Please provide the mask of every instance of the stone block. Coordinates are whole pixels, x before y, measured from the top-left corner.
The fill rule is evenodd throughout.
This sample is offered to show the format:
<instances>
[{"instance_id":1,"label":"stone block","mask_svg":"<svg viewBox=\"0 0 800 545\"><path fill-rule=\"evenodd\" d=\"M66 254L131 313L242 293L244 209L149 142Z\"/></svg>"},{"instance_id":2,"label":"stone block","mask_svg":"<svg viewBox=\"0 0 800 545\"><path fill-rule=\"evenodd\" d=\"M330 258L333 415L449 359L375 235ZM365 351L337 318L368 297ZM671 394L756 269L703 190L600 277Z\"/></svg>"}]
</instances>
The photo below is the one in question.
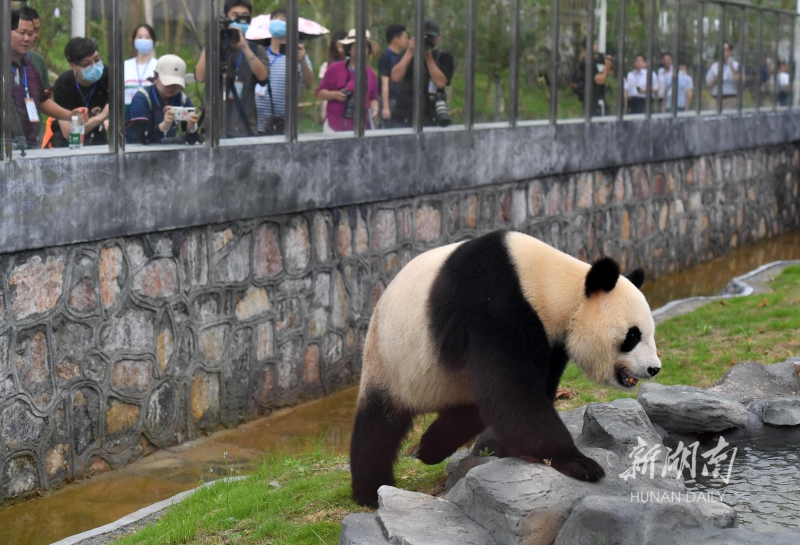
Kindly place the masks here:
<instances>
[{"instance_id":1,"label":"stone block","mask_svg":"<svg viewBox=\"0 0 800 545\"><path fill-rule=\"evenodd\" d=\"M338 363L343 358L343 341L340 335L334 333L326 335L323 343L324 355L324 361L331 365Z\"/></svg>"},{"instance_id":2,"label":"stone block","mask_svg":"<svg viewBox=\"0 0 800 545\"><path fill-rule=\"evenodd\" d=\"M308 332L311 337L318 338L322 336L327 332L328 314L325 308L318 308L311 311L308 322Z\"/></svg>"},{"instance_id":3,"label":"stone block","mask_svg":"<svg viewBox=\"0 0 800 545\"><path fill-rule=\"evenodd\" d=\"M328 225L330 221L326 214L320 213L314 214L313 225L313 236L316 258L318 263L327 263L331 257L330 238L328 230Z\"/></svg>"},{"instance_id":4,"label":"stone block","mask_svg":"<svg viewBox=\"0 0 800 545\"><path fill-rule=\"evenodd\" d=\"M83 277L71 288L68 299L68 304L71 309L79 313L82 313L93 310L97 304L97 299L94 285L90 277Z\"/></svg>"},{"instance_id":5,"label":"stone block","mask_svg":"<svg viewBox=\"0 0 800 545\"><path fill-rule=\"evenodd\" d=\"M526 190L522 188L513 189L511 203L511 216L512 226L516 229L520 229L524 227L527 217L528 205L526 195Z\"/></svg>"},{"instance_id":6,"label":"stone block","mask_svg":"<svg viewBox=\"0 0 800 545\"><path fill-rule=\"evenodd\" d=\"M653 184L653 193L656 195L661 195L664 193L666 184L665 176L662 174L658 174L654 177Z\"/></svg>"},{"instance_id":7,"label":"stone block","mask_svg":"<svg viewBox=\"0 0 800 545\"><path fill-rule=\"evenodd\" d=\"M61 443L55 445L46 451L44 459L45 472L49 481L58 480L63 480L58 477L68 473L70 469L69 462L69 455L70 447L66 444Z\"/></svg>"},{"instance_id":8,"label":"stone block","mask_svg":"<svg viewBox=\"0 0 800 545\"><path fill-rule=\"evenodd\" d=\"M94 388L85 387L74 392L72 396L72 415L73 443L76 455L81 456L98 441L100 434L100 396Z\"/></svg>"},{"instance_id":9,"label":"stone block","mask_svg":"<svg viewBox=\"0 0 800 545\"><path fill-rule=\"evenodd\" d=\"M292 391L298 386L299 382L298 375L299 363L301 356L300 339L292 339L279 347L280 359L277 365L278 381L278 386L285 392Z\"/></svg>"},{"instance_id":10,"label":"stone block","mask_svg":"<svg viewBox=\"0 0 800 545\"><path fill-rule=\"evenodd\" d=\"M115 362L112 367L111 382L111 386L122 392L133 394L142 393L148 390L153 378L153 364L150 360L127 359L123 359Z\"/></svg>"},{"instance_id":11,"label":"stone block","mask_svg":"<svg viewBox=\"0 0 800 545\"><path fill-rule=\"evenodd\" d=\"M138 405L125 402L112 397L108 399L106 404L105 427L106 434L104 444L105 448L113 448L123 444L130 444L137 439L137 433L139 424L140 408Z\"/></svg>"},{"instance_id":12,"label":"stone block","mask_svg":"<svg viewBox=\"0 0 800 545\"><path fill-rule=\"evenodd\" d=\"M406 545L426 545L434 543L438 545L495 545L495 541L485 529L468 518L457 506L446 500L419 493L407 491L388 486L383 486L378 489L379 499L379 507L376 514L390 543L400 543Z\"/></svg>"},{"instance_id":13,"label":"stone block","mask_svg":"<svg viewBox=\"0 0 800 545\"><path fill-rule=\"evenodd\" d=\"M254 331L255 355L256 361L261 361L270 357L274 354L274 328L272 320L256 324Z\"/></svg>"},{"instance_id":14,"label":"stone block","mask_svg":"<svg viewBox=\"0 0 800 545\"><path fill-rule=\"evenodd\" d=\"M59 300L62 293L64 281L65 260L63 256L48 256L44 261L40 255L34 255L24 262L16 264L9 272L8 279L9 297L13 313L17 320L23 320L34 315L47 313L55 307Z\"/></svg>"},{"instance_id":15,"label":"stone block","mask_svg":"<svg viewBox=\"0 0 800 545\"><path fill-rule=\"evenodd\" d=\"M286 264L285 262L287 272L294 274L298 274L304 272L308 266L311 255L311 248L310 244L308 226L305 220L302 216L293 216L290 220L284 234L285 240L284 244L285 248Z\"/></svg>"},{"instance_id":16,"label":"stone block","mask_svg":"<svg viewBox=\"0 0 800 545\"><path fill-rule=\"evenodd\" d=\"M201 429L212 427L214 423L218 421L220 404L220 388L219 375L215 373L208 373L201 370L196 372L192 379L190 390L190 395L191 413L194 421Z\"/></svg>"},{"instance_id":17,"label":"stone block","mask_svg":"<svg viewBox=\"0 0 800 545\"><path fill-rule=\"evenodd\" d=\"M720 394L686 386L665 386L655 383L648 383L640 386L637 399L641 404L651 421L660 425L668 431L686 435L705 432L717 432L733 428L745 428L749 420L747 409L741 404Z\"/></svg>"},{"instance_id":18,"label":"stone block","mask_svg":"<svg viewBox=\"0 0 800 545\"><path fill-rule=\"evenodd\" d=\"M51 355L49 350L45 331L41 329L26 330L19 333L16 340L16 362L17 376L23 390L27 392L40 410L44 408L52 400L55 393L55 386L51 374L53 368Z\"/></svg>"},{"instance_id":19,"label":"stone block","mask_svg":"<svg viewBox=\"0 0 800 545\"><path fill-rule=\"evenodd\" d=\"M607 204L612 194L614 185L612 179L603 173L597 173L595 180L594 203L595 205L600 206Z\"/></svg>"},{"instance_id":20,"label":"stone block","mask_svg":"<svg viewBox=\"0 0 800 545\"><path fill-rule=\"evenodd\" d=\"M233 241L235 240L235 235L234 230L230 227L214 231L212 239L212 249L214 253L218 253L229 245Z\"/></svg>"},{"instance_id":21,"label":"stone block","mask_svg":"<svg viewBox=\"0 0 800 545\"><path fill-rule=\"evenodd\" d=\"M399 210L399 236L401 240L411 240L413 235L413 228L414 224L413 219L413 208L410 206L402 206Z\"/></svg>"},{"instance_id":22,"label":"stone block","mask_svg":"<svg viewBox=\"0 0 800 545\"><path fill-rule=\"evenodd\" d=\"M349 217L346 211L342 211L338 224L337 231L337 244L338 254L341 259L346 259L352 256L352 232L349 223Z\"/></svg>"},{"instance_id":23,"label":"stone block","mask_svg":"<svg viewBox=\"0 0 800 545\"><path fill-rule=\"evenodd\" d=\"M497 222L508 222L511 218L511 197L506 191L498 195L497 204Z\"/></svg>"},{"instance_id":24,"label":"stone block","mask_svg":"<svg viewBox=\"0 0 800 545\"><path fill-rule=\"evenodd\" d=\"M133 276L133 290L146 297L153 298L168 298L178 293L178 273L177 266L172 258L161 258L152 260L142 269Z\"/></svg>"},{"instance_id":25,"label":"stone block","mask_svg":"<svg viewBox=\"0 0 800 545\"><path fill-rule=\"evenodd\" d=\"M548 192L546 203L546 216L552 216L561 213L562 199L562 190L560 181L554 180L552 186Z\"/></svg>"},{"instance_id":26,"label":"stone block","mask_svg":"<svg viewBox=\"0 0 800 545\"><path fill-rule=\"evenodd\" d=\"M99 457L93 457L89 462L86 467L85 472L86 476L92 476L107 472L112 470L112 468L108 462Z\"/></svg>"},{"instance_id":27,"label":"stone block","mask_svg":"<svg viewBox=\"0 0 800 545\"><path fill-rule=\"evenodd\" d=\"M278 303L277 308L278 319L276 323L276 328L279 334L284 334L288 331L296 328L302 325L301 305L298 299L291 298Z\"/></svg>"},{"instance_id":28,"label":"stone block","mask_svg":"<svg viewBox=\"0 0 800 545\"><path fill-rule=\"evenodd\" d=\"M205 233L201 230L195 230L182 241L180 248L179 257L180 271L184 288L187 290L191 288L206 285L208 281L208 263Z\"/></svg>"},{"instance_id":29,"label":"stone block","mask_svg":"<svg viewBox=\"0 0 800 545\"><path fill-rule=\"evenodd\" d=\"M283 265L279 241L279 228L277 224L270 223L266 223L259 226L255 231L253 267L255 277L260 279L273 277L283 271Z\"/></svg>"},{"instance_id":30,"label":"stone block","mask_svg":"<svg viewBox=\"0 0 800 545\"><path fill-rule=\"evenodd\" d=\"M796 392L796 387L781 380L768 371L769 367L756 362L741 362L732 367L717 381L708 387L706 391L725 396L727 398L745 404L760 398L771 398L785 396L793 396Z\"/></svg>"},{"instance_id":31,"label":"stone block","mask_svg":"<svg viewBox=\"0 0 800 545\"><path fill-rule=\"evenodd\" d=\"M591 208L593 200L594 178L594 173L586 173L578 177L576 193L576 207L579 209Z\"/></svg>"},{"instance_id":32,"label":"stone block","mask_svg":"<svg viewBox=\"0 0 800 545\"><path fill-rule=\"evenodd\" d=\"M320 347L316 344L311 344L306 349L303 367L303 381L305 386L317 385L320 380Z\"/></svg>"},{"instance_id":33,"label":"stone block","mask_svg":"<svg viewBox=\"0 0 800 545\"><path fill-rule=\"evenodd\" d=\"M151 311L137 308L130 308L124 310L117 315L106 321L100 333L100 346L109 354L121 351L151 351L155 338L155 313Z\"/></svg>"},{"instance_id":34,"label":"stone block","mask_svg":"<svg viewBox=\"0 0 800 545\"><path fill-rule=\"evenodd\" d=\"M175 387L169 382L165 382L154 389L147 403L146 421L149 430L156 436L168 436L173 433L172 426L174 421L177 408L177 393Z\"/></svg>"},{"instance_id":35,"label":"stone block","mask_svg":"<svg viewBox=\"0 0 800 545\"><path fill-rule=\"evenodd\" d=\"M800 424L800 397L796 396L782 397L762 399L757 400L748 405L748 409L760 417L763 422L775 426L794 426Z\"/></svg>"},{"instance_id":36,"label":"stone block","mask_svg":"<svg viewBox=\"0 0 800 545\"><path fill-rule=\"evenodd\" d=\"M620 230L621 228L620 236L623 241L630 239L630 223L629 214L627 210L623 210L622 214L621 225Z\"/></svg>"},{"instance_id":37,"label":"stone block","mask_svg":"<svg viewBox=\"0 0 800 545\"><path fill-rule=\"evenodd\" d=\"M423 205L418 208L416 212L416 231L415 240L423 242L432 242L438 240L441 235L441 214L439 210L433 206L429 205Z\"/></svg>"},{"instance_id":38,"label":"stone block","mask_svg":"<svg viewBox=\"0 0 800 545\"><path fill-rule=\"evenodd\" d=\"M467 228L474 229L477 225L477 217L478 197L475 195L470 195L465 198L462 208L464 209L464 224ZM410 208L409 211L409 230L410 228Z\"/></svg>"},{"instance_id":39,"label":"stone block","mask_svg":"<svg viewBox=\"0 0 800 545\"><path fill-rule=\"evenodd\" d=\"M25 401L15 400L0 411L0 452L23 447L35 448L43 436L46 420L33 414L31 408Z\"/></svg>"},{"instance_id":40,"label":"stone block","mask_svg":"<svg viewBox=\"0 0 800 545\"><path fill-rule=\"evenodd\" d=\"M211 364L219 363L224 357L226 345L231 329L230 324L222 324L207 328L201 331L199 335L199 347L206 361Z\"/></svg>"},{"instance_id":41,"label":"stone block","mask_svg":"<svg viewBox=\"0 0 800 545\"><path fill-rule=\"evenodd\" d=\"M383 529L378 520L376 515L372 513L355 513L347 515L343 520L339 538L339 545L390 545L383 532Z\"/></svg>"},{"instance_id":42,"label":"stone block","mask_svg":"<svg viewBox=\"0 0 800 545\"><path fill-rule=\"evenodd\" d=\"M125 262L122 250L118 245L112 245L101 248L99 267L99 275L101 298L103 304L103 308L108 309L115 303L125 282L127 268Z\"/></svg>"},{"instance_id":43,"label":"stone block","mask_svg":"<svg viewBox=\"0 0 800 545\"><path fill-rule=\"evenodd\" d=\"M376 249L386 249L391 247L397 242L397 230L394 210L390 209L383 209L377 211L373 218L373 244Z\"/></svg>"},{"instance_id":44,"label":"stone block","mask_svg":"<svg viewBox=\"0 0 800 545\"><path fill-rule=\"evenodd\" d=\"M72 321L61 314L52 320L52 336L53 340L57 375L61 372L75 376L79 375L80 363L87 348L93 344L93 331L89 326ZM77 373L70 373L73 368L77 369ZM59 376L63 380L69 380L68 378Z\"/></svg>"},{"instance_id":45,"label":"stone block","mask_svg":"<svg viewBox=\"0 0 800 545\"><path fill-rule=\"evenodd\" d=\"M651 446L661 443L661 439L641 405L635 399L621 398L609 403L590 403L586 406L581 434L576 442L578 446L603 448L615 453L623 460L628 459L633 451L639 446L639 437Z\"/></svg>"},{"instance_id":46,"label":"stone block","mask_svg":"<svg viewBox=\"0 0 800 545\"><path fill-rule=\"evenodd\" d=\"M227 253L218 257L214 267L214 278L216 282L224 284L239 283L244 281L249 277L250 271L250 254L251 234L245 234L224 246L223 250L227 249Z\"/></svg>"},{"instance_id":47,"label":"stone block","mask_svg":"<svg viewBox=\"0 0 800 545\"><path fill-rule=\"evenodd\" d=\"M265 288L259 288L250 286L243 294L238 294L236 298L235 310L236 318L240 321L246 321L263 315L271 309L270 302Z\"/></svg>"},{"instance_id":48,"label":"stone block","mask_svg":"<svg viewBox=\"0 0 800 545\"><path fill-rule=\"evenodd\" d=\"M356 230L355 237L355 245L356 251L359 255L363 255L367 253L369 249L369 235L366 224L360 212L357 212Z\"/></svg>"},{"instance_id":49,"label":"stone block","mask_svg":"<svg viewBox=\"0 0 800 545\"><path fill-rule=\"evenodd\" d=\"M174 337L172 328L167 323L160 328L156 344L156 354L159 371L163 372L169 363L174 349Z\"/></svg>"},{"instance_id":50,"label":"stone block","mask_svg":"<svg viewBox=\"0 0 800 545\"><path fill-rule=\"evenodd\" d=\"M702 193L698 191L694 191L689 194L689 198L688 207L689 211L699 211L702 207Z\"/></svg>"},{"instance_id":51,"label":"stone block","mask_svg":"<svg viewBox=\"0 0 800 545\"><path fill-rule=\"evenodd\" d=\"M24 495L41 487L36 461L33 456L27 454L23 454L7 460L3 468L2 480L4 496L11 498Z\"/></svg>"}]
</instances>

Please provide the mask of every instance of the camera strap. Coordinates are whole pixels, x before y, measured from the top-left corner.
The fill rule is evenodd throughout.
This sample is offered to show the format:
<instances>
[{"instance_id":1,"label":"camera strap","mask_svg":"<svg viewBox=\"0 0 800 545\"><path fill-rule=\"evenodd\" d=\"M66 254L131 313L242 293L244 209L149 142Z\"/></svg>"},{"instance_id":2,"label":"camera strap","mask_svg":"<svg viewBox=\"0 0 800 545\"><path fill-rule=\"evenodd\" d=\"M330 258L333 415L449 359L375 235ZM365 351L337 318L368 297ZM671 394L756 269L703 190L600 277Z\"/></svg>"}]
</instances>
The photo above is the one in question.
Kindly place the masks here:
<instances>
[{"instance_id":1,"label":"camera strap","mask_svg":"<svg viewBox=\"0 0 800 545\"><path fill-rule=\"evenodd\" d=\"M274 106L273 97L269 78L267 81L267 89L270 100L272 116L273 121L276 118Z\"/></svg>"},{"instance_id":2,"label":"camera strap","mask_svg":"<svg viewBox=\"0 0 800 545\"><path fill-rule=\"evenodd\" d=\"M235 85L234 79L228 78L229 85L229 89L234 99L237 110L241 120L245 127L249 136L254 136L253 134L245 112L243 107L242 102Z\"/></svg>"}]
</instances>

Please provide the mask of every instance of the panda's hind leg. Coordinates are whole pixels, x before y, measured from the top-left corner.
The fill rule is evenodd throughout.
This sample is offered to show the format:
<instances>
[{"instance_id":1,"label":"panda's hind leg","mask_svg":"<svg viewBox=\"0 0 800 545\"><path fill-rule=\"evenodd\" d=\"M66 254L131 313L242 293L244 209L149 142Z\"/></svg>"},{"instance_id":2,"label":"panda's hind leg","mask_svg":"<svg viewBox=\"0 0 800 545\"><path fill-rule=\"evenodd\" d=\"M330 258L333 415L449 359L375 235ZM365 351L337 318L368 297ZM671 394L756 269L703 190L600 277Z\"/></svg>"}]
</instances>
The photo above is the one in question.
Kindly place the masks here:
<instances>
[{"instance_id":1,"label":"panda's hind leg","mask_svg":"<svg viewBox=\"0 0 800 545\"><path fill-rule=\"evenodd\" d=\"M448 408L439 412L436 419L422 436L417 454L417 458L425 464L436 464L441 462L451 455L461 446L479 434L485 427L479 415L477 406L472 404Z\"/></svg>"},{"instance_id":2,"label":"panda's hind leg","mask_svg":"<svg viewBox=\"0 0 800 545\"><path fill-rule=\"evenodd\" d=\"M413 416L410 412L393 402L387 391L376 388L366 390L363 401L360 399L356 414L351 442L350 459L353 498L358 504L378 508L378 488L383 485L394 485L393 467L400 445L411 427Z\"/></svg>"}]
</instances>

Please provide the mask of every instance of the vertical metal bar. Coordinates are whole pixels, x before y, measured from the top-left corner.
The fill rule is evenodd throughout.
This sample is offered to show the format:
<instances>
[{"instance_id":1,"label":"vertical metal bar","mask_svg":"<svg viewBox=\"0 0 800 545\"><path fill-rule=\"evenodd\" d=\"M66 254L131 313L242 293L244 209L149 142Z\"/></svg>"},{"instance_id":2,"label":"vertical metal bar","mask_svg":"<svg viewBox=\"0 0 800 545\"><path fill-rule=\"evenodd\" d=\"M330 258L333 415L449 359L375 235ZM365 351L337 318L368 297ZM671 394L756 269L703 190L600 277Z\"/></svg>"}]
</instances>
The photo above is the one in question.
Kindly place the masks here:
<instances>
[{"instance_id":1,"label":"vertical metal bar","mask_svg":"<svg viewBox=\"0 0 800 545\"><path fill-rule=\"evenodd\" d=\"M645 118L648 119L652 116L652 76L654 72L653 68L654 62L654 45L655 23L656 0L650 0L649 4L650 10L648 23L647 52L647 76L646 91Z\"/></svg>"},{"instance_id":2,"label":"vertical metal bar","mask_svg":"<svg viewBox=\"0 0 800 545\"><path fill-rule=\"evenodd\" d=\"M726 4L721 4L721 10L719 32L719 44L718 57L717 61L718 65L716 88L716 110L718 115L721 114L723 106L723 98L724 92L723 88L725 63L724 48L726 28Z\"/></svg>"},{"instance_id":3,"label":"vertical metal bar","mask_svg":"<svg viewBox=\"0 0 800 545\"><path fill-rule=\"evenodd\" d=\"M625 105L625 51L627 18L627 0L620 1L620 24L618 36L617 78L617 95L616 99L617 105L617 119L622 120L624 115Z\"/></svg>"},{"instance_id":4,"label":"vertical metal bar","mask_svg":"<svg viewBox=\"0 0 800 545\"><path fill-rule=\"evenodd\" d=\"M679 87L678 89L680 55L680 43L681 35L680 31L681 25L681 0L676 0L675 13L675 27L673 35L673 41L672 45L673 53L671 92L670 108L673 117L677 117ZM666 92L664 99L666 102ZM684 107L688 107L687 103Z\"/></svg>"},{"instance_id":5,"label":"vertical metal bar","mask_svg":"<svg viewBox=\"0 0 800 545\"><path fill-rule=\"evenodd\" d=\"M424 43L424 0L415 0L415 46L413 63L413 84L414 88L413 101L413 133L421 133L425 122L424 115L426 110L427 88L423 88L423 75L425 46Z\"/></svg>"},{"instance_id":6,"label":"vertical metal bar","mask_svg":"<svg viewBox=\"0 0 800 545\"><path fill-rule=\"evenodd\" d=\"M0 109L0 141L3 162L11 161L13 148L12 144L11 123L13 105L11 95L11 91L13 83L11 68L11 50L10 46L11 38L11 11L10 2L2 1L0 7L2 14L0 21L0 64L2 68L0 72Z\"/></svg>"},{"instance_id":7,"label":"vertical metal bar","mask_svg":"<svg viewBox=\"0 0 800 545\"><path fill-rule=\"evenodd\" d=\"M366 39L367 0L356 0L355 29L356 27L355 60L354 67L356 74L354 99L355 103L354 116L354 128L356 137L362 137L365 132L366 119L364 106L366 98L366 61L368 45Z\"/></svg>"},{"instance_id":8,"label":"vertical metal bar","mask_svg":"<svg viewBox=\"0 0 800 545\"><path fill-rule=\"evenodd\" d=\"M558 116L558 75L560 62L559 45L560 34L559 29L560 23L559 0L552 0L552 11L553 23L551 29L551 54L552 62L550 80L550 124L556 124Z\"/></svg>"},{"instance_id":9,"label":"vertical metal bar","mask_svg":"<svg viewBox=\"0 0 800 545\"><path fill-rule=\"evenodd\" d=\"M299 37L298 27L299 5L299 0L288 0L286 6L286 77L285 94L285 141L289 143L297 142L298 133L298 121L299 113L298 109L299 83L299 78L297 70ZM363 106L363 100L355 103ZM358 82L358 76L355 81Z\"/></svg>"},{"instance_id":10,"label":"vertical metal bar","mask_svg":"<svg viewBox=\"0 0 800 545\"><path fill-rule=\"evenodd\" d=\"M773 62L773 84L772 95L773 103L772 108L774 112L777 108L778 84L778 74L779 60L778 56L779 52L780 28L780 22L779 13L775 12L774 14L773 33L773 37L775 44Z\"/></svg>"},{"instance_id":11,"label":"vertical metal bar","mask_svg":"<svg viewBox=\"0 0 800 545\"><path fill-rule=\"evenodd\" d=\"M737 110L740 117L743 107L743 101L745 77L744 68L746 57L746 32L745 32L747 20L746 15L746 8L742 6L741 15L739 39L740 58L739 63L739 75L737 89Z\"/></svg>"},{"instance_id":12,"label":"vertical metal bar","mask_svg":"<svg viewBox=\"0 0 800 545\"><path fill-rule=\"evenodd\" d=\"M125 126L124 101L124 73L123 69L124 61L124 20L125 4L124 0L111 0L111 24L110 65L109 69L110 83L109 118L109 144L111 153L123 153L125 146L124 130Z\"/></svg>"},{"instance_id":13,"label":"vertical metal bar","mask_svg":"<svg viewBox=\"0 0 800 545\"><path fill-rule=\"evenodd\" d=\"M509 79L509 97L508 118L510 127L516 127L518 118L519 74L520 31L520 0L512 0L510 28L510 56Z\"/></svg>"},{"instance_id":14,"label":"vertical metal bar","mask_svg":"<svg viewBox=\"0 0 800 545\"><path fill-rule=\"evenodd\" d=\"M705 83L703 67L704 24L705 18L705 2L700 2L700 14L697 31L698 35L698 69L695 75L695 83L697 91L696 113L700 115L702 104L702 90Z\"/></svg>"},{"instance_id":15,"label":"vertical metal bar","mask_svg":"<svg viewBox=\"0 0 800 545\"><path fill-rule=\"evenodd\" d=\"M585 43L585 66L584 77L585 81L584 88L584 119L586 123L590 122L592 118L593 102L593 90L594 86L593 73L594 54L593 53L595 13L595 0L588 0L588 14L589 20L586 35L584 39Z\"/></svg>"},{"instance_id":16,"label":"vertical metal bar","mask_svg":"<svg viewBox=\"0 0 800 545\"><path fill-rule=\"evenodd\" d=\"M475 105L475 77L476 55L476 32L477 0L468 0L467 25L466 60L465 61L465 103L464 108L465 130L473 130L475 121L474 103Z\"/></svg>"},{"instance_id":17,"label":"vertical metal bar","mask_svg":"<svg viewBox=\"0 0 800 545\"><path fill-rule=\"evenodd\" d=\"M223 93L228 92L222 86L223 78L220 63L220 50L221 46L220 31L217 21L222 9L222 0L210 0L210 12L206 38L207 45L206 50L206 73L205 78L206 100L206 115L205 122L207 126L206 132L210 147L215 148L219 147L223 129Z\"/></svg>"},{"instance_id":18,"label":"vertical metal bar","mask_svg":"<svg viewBox=\"0 0 800 545\"><path fill-rule=\"evenodd\" d=\"M790 41L789 64L789 71L790 81L788 102L787 107L792 110L794 99L794 90L796 75L794 64L795 60L794 54L795 52L795 42L796 18L794 15L791 19L792 28Z\"/></svg>"},{"instance_id":19,"label":"vertical metal bar","mask_svg":"<svg viewBox=\"0 0 800 545\"><path fill-rule=\"evenodd\" d=\"M759 9L758 14L758 54L756 68L756 76L755 95L756 111L760 111L761 101L761 87L762 83L761 78L761 66L763 62L763 11Z\"/></svg>"}]
</instances>

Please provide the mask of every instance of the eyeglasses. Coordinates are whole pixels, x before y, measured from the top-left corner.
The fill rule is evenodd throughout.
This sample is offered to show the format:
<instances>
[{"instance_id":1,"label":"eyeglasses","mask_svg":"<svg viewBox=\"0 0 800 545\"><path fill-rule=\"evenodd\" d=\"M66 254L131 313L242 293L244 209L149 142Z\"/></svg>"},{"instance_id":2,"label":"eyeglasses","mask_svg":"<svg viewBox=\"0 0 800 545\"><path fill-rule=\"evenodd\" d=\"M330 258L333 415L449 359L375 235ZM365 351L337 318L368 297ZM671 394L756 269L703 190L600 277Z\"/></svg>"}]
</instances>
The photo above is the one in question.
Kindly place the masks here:
<instances>
[{"instance_id":1,"label":"eyeglasses","mask_svg":"<svg viewBox=\"0 0 800 545\"><path fill-rule=\"evenodd\" d=\"M97 61L86 63L88 64L77 64L78 67L83 69L92 67L93 66L97 64L102 64L103 62L102 57L98 57Z\"/></svg>"}]
</instances>

